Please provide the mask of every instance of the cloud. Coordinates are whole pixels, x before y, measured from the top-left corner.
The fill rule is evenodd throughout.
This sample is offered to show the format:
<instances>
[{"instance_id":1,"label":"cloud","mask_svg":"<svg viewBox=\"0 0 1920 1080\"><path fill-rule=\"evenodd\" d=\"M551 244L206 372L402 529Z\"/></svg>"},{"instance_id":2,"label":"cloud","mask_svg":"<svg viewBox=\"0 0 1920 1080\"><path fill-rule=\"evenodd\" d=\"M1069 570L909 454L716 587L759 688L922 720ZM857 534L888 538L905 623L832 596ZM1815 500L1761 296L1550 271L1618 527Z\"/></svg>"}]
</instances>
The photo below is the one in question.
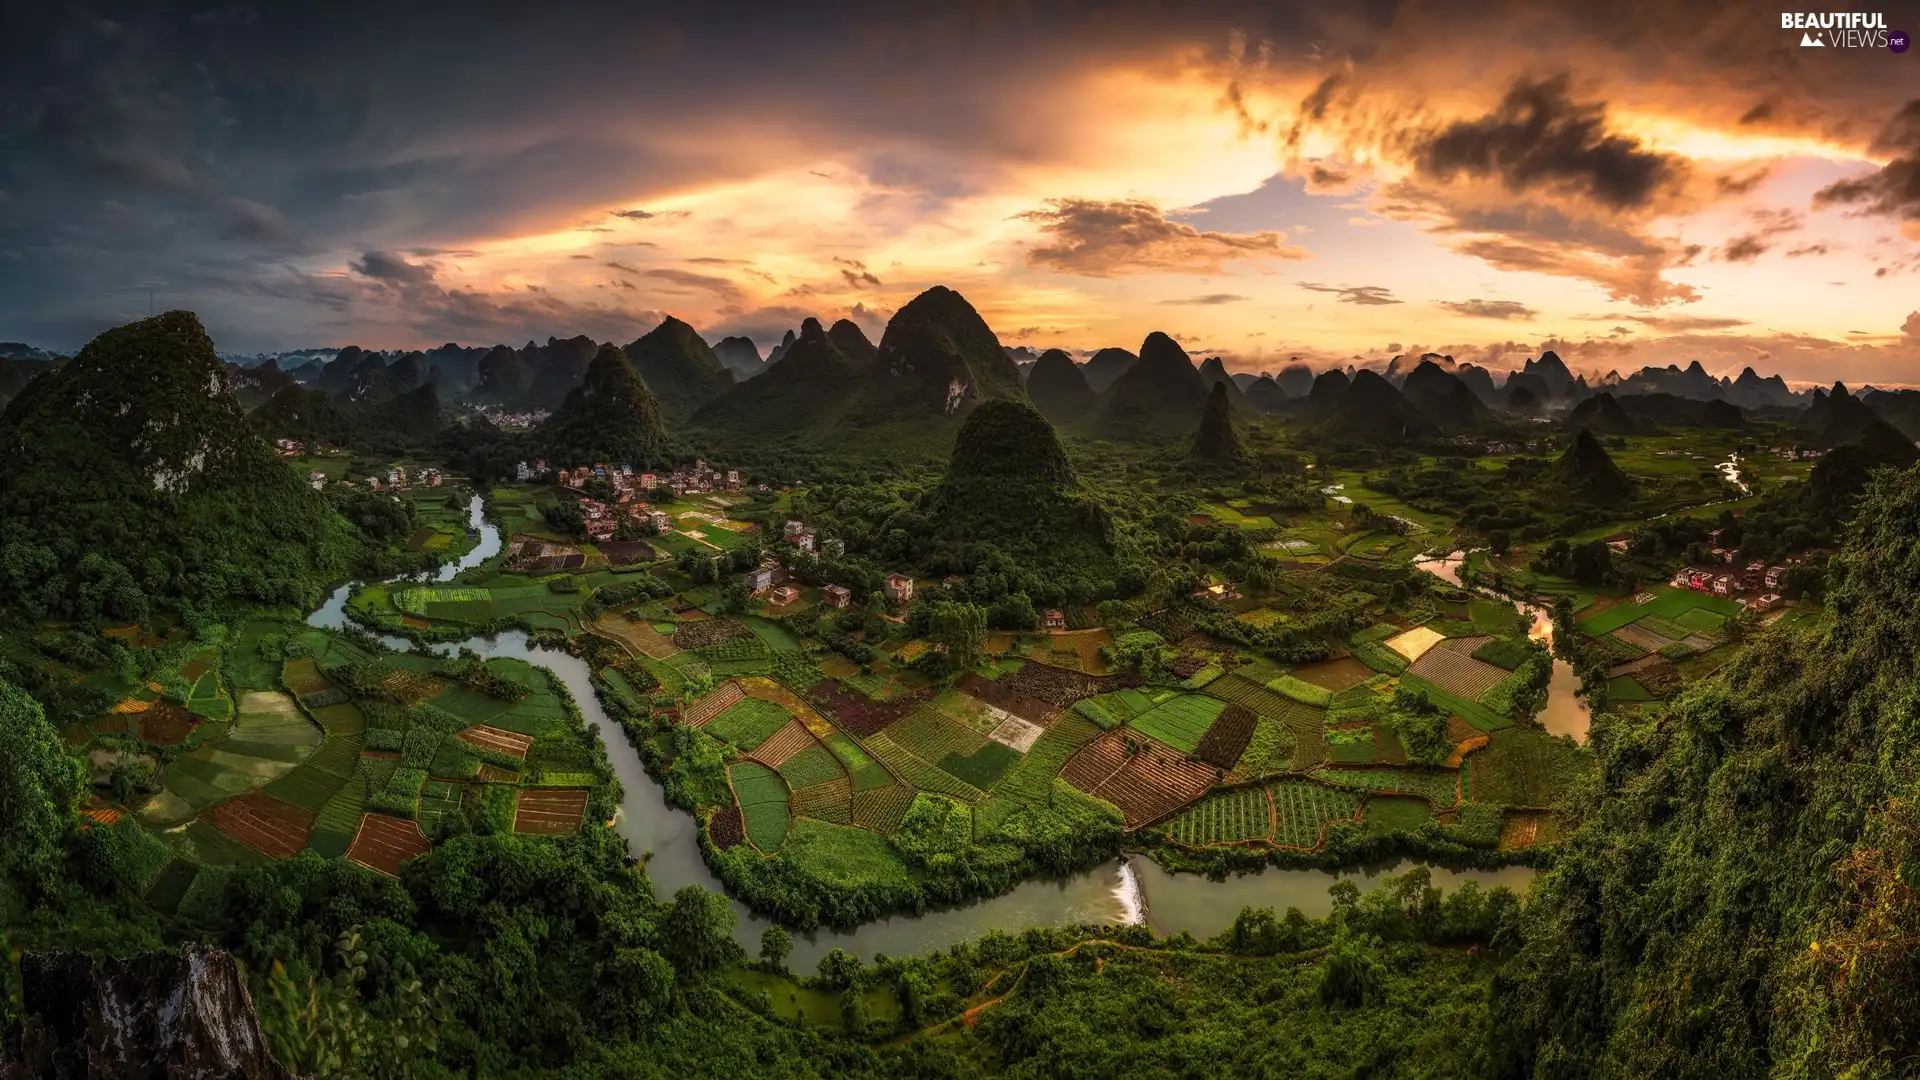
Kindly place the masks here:
<instances>
[{"instance_id":1,"label":"cloud","mask_svg":"<svg viewBox=\"0 0 1920 1080\"><path fill-rule=\"evenodd\" d=\"M1298 287L1310 291L1338 294L1338 302L1369 306L1398 304L1403 302L1392 297L1389 288L1378 286L1333 286L1301 281Z\"/></svg>"},{"instance_id":2,"label":"cloud","mask_svg":"<svg viewBox=\"0 0 1920 1080\"><path fill-rule=\"evenodd\" d=\"M1478 299L1470 299L1465 301L1439 301L1438 306L1463 315L1495 319L1534 318L1539 312L1515 301L1486 301Z\"/></svg>"},{"instance_id":3,"label":"cloud","mask_svg":"<svg viewBox=\"0 0 1920 1080\"><path fill-rule=\"evenodd\" d=\"M718 276L670 268L659 268L641 271L644 276L685 288L708 292L730 302L736 301L741 298L741 290L734 282Z\"/></svg>"},{"instance_id":4,"label":"cloud","mask_svg":"<svg viewBox=\"0 0 1920 1080\"><path fill-rule=\"evenodd\" d=\"M227 201L227 222L221 233L222 239L251 242L272 245L291 244L296 238L294 231L281 213L273 207L248 199L236 197Z\"/></svg>"},{"instance_id":5,"label":"cloud","mask_svg":"<svg viewBox=\"0 0 1920 1080\"><path fill-rule=\"evenodd\" d=\"M1646 206L1662 188L1677 183L1688 167L1683 158L1647 149L1636 139L1607 131L1605 106L1598 103L1576 103L1569 94L1569 76L1562 74L1543 81L1517 80L1494 112L1479 119L1454 122L1431 134L1414 152L1419 169L1445 182L1462 173L1478 177L1497 176L1509 191L1517 193L1544 186L1577 193L1618 211Z\"/></svg>"},{"instance_id":6,"label":"cloud","mask_svg":"<svg viewBox=\"0 0 1920 1080\"><path fill-rule=\"evenodd\" d=\"M1902 327L1902 336L1909 344L1920 345L1920 311L1916 311L1909 314Z\"/></svg>"},{"instance_id":7,"label":"cloud","mask_svg":"<svg viewBox=\"0 0 1920 1080\"><path fill-rule=\"evenodd\" d=\"M1801 227L1802 219L1794 211L1785 209L1773 210L1761 209L1753 212L1752 217L1757 226L1753 230L1730 239L1719 251L1719 257L1725 262L1749 262L1771 249L1773 238L1796 231Z\"/></svg>"},{"instance_id":8,"label":"cloud","mask_svg":"<svg viewBox=\"0 0 1920 1080\"><path fill-rule=\"evenodd\" d=\"M1049 200L1046 208L1024 212L1015 217L1036 224L1048 240L1029 249L1026 262L1033 267L1092 277L1155 273L1220 273L1223 262L1250 259L1305 259L1307 251L1285 244L1285 234L1274 230L1246 233L1208 232L1168 219L1155 204L1142 200L1101 200L1069 198Z\"/></svg>"},{"instance_id":9,"label":"cloud","mask_svg":"<svg viewBox=\"0 0 1920 1080\"><path fill-rule=\"evenodd\" d=\"M1609 316L1605 318L1624 318L1644 326L1672 333L1722 330L1747 325L1747 320L1735 318L1678 315L1668 316L1651 316L1629 315L1625 316Z\"/></svg>"},{"instance_id":10,"label":"cloud","mask_svg":"<svg viewBox=\"0 0 1920 1080\"><path fill-rule=\"evenodd\" d=\"M1813 200L1816 207L1835 205L1857 206L1867 212L1920 223L1920 98L1908 102L1887 124L1871 146L1874 152L1892 157L1879 171L1864 177L1839 181L1816 192Z\"/></svg>"},{"instance_id":11,"label":"cloud","mask_svg":"<svg viewBox=\"0 0 1920 1080\"><path fill-rule=\"evenodd\" d=\"M1834 245L1822 242L1802 245L1791 248L1785 253L1786 257L1791 258L1829 254L1834 249Z\"/></svg>"},{"instance_id":12,"label":"cloud","mask_svg":"<svg viewBox=\"0 0 1920 1080\"><path fill-rule=\"evenodd\" d=\"M352 270L366 277L400 285L422 284L430 281L435 277L436 269L431 263L410 263L396 253L384 251L367 251L360 260L351 264Z\"/></svg>"},{"instance_id":13,"label":"cloud","mask_svg":"<svg viewBox=\"0 0 1920 1080\"><path fill-rule=\"evenodd\" d=\"M1661 274L1671 263L1673 253L1661 250L1643 256L1611 257L1572 245L1552 246L1520 243L1498 238L1482 238L1455 244L1453 250L1484 261L1499 269L1577 278L1592 282L1603 288L1612 299L1653 306L1677 300L1692 300L1698 296L1692 286L1666 281Z\"/></svg>"},{"instance_id":14,"label":"cloud","mask_svg":"<svg viewBox=\"0 0 1920 1080\"><path fill-rule=\"evenodd\" d=\"M624 209L609 211L610 215L616 217L634 221L641 221L659 218L671 219L688 217L689 212L682 210L660 211L649 211L637 208Z\"/></svg>"},{"instance_id":15,"label":"cloud","mask_svg":"<svg viewBox=\"0 0 1920 1080\"><path fill-rule=\"evenodd\" d=\"M1248 301L1249 297L1237 294L1221 293L1214 293L1195 296L1162 300L1157 303L1164 305L1201 306L1213 306Z\"/></svg>"},{"instance_id":16,"label":"cloud","mask_svg":"<svg viewBox=\"0 0 1920 1080\"><path fill-rule=\"evenodd\" d=\"M863 262L835 257L834 262L841 265L840 274L850 287L857 289L866 286L877 288L882 287L882 281L869 271Z\"/></svg>"}]
</instances>

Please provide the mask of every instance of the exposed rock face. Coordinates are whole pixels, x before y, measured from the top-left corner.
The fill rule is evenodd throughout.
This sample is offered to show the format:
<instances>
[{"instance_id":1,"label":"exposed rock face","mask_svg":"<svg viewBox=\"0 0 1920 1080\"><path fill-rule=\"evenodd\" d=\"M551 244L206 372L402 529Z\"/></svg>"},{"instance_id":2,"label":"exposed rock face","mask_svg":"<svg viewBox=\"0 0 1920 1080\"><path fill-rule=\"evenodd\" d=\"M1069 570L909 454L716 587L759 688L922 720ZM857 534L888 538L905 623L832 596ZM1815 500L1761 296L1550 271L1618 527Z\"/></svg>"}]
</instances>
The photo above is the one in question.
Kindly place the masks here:
<instances>
[{"instance_id":1,"label":"exposed rock face","mask_svg":"<svg viewBox=\"0 0 1920 1080\"><path fill-rule=\"evenodd\" d=\"M0 1052L0 1080L293 1080L293 1074L274 1059L261 1033L253 1003L231 955L216 949L188 944L178 954L156 953L124 960L96 959L72 953L27 953L20 964L25 1020L19 1041Z\"/></svg>"}]
</instances>

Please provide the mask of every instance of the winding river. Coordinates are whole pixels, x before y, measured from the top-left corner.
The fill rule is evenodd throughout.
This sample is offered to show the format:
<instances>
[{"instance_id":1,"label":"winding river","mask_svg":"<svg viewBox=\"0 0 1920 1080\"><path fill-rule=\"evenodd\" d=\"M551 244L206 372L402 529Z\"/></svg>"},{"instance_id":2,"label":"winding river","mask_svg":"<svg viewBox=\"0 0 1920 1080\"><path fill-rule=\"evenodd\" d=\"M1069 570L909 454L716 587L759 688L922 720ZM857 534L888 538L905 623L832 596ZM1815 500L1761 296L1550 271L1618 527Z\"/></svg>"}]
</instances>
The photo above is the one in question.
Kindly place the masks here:
<instances>
[{"instance_id":1,"label":"winding river","mask_svg":"<svg viewBox=\"0 0 1920 1080\"><path fill-rule=\"evenodd\" d=\"M879 920L850 931L822 930L796 936L788 963L795 971L810 971L828 951L836 947L870 960L877 954L908 956L940 950L998 928L1014 933L1031 926L1062 926L1080 923L1145 924L1161 935L1188 932L1203 938L1222 932L1243 907L1298 908L1311 917L1331 911L1328 887L1343 876L1367 880L1403 868L1399 863L1336 875L1320 871L1274 869L1215 882L1196 875L1173 875L1145 857L1128 856L1065 878L1029 880L1004 895L953 908ZM511 631L433 646L433 651L450 655L465 647L485 656L517 657L548 668L567 686L589 724L598 729L624 795L614 825L645 866L658 895L666 896L691 883L724 894L725 890L700 857L694 818L665 804L661 788L646 772L618 724L602 711L584 662L562 651L529 645L525 632ZM478 547L426 577L445 582L499 554L502 544L498 529L485 520L480 497L470 502L470 524L482 533ZM1434 867L1433 882L1446 889L1466 881L1523 890L1534 872L1526 868L1456 872ZM312 626L346 627L345 605L355 583L339 587L307 620ZM736 940L756 955L761 932L773 923L756 916L736 900ZM382 640L398 650L413 648L408 640L386 635Z\"/></svg>"}]
</instances>

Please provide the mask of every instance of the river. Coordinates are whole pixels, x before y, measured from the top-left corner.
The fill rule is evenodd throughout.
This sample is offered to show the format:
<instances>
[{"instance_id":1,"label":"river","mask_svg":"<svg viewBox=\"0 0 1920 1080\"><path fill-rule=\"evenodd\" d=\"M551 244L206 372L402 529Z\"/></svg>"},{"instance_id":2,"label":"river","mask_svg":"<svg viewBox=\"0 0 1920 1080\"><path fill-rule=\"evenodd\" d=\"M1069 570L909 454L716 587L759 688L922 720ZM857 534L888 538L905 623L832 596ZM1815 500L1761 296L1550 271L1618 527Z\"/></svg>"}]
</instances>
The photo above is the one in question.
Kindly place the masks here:
<instances>
[{"instance_id":1,"label":"river","mask_svg":"<svg viewBox=\"0 0 1920 1080\"><path fill-rule=\"evenodd\" d=\"M1590 708L1578 695L1578 679L1569 662L1555 655L1548 688L1548 700L1538 719L1549 733L1569 736L1580 742L1586 741L1591 719ZM1468 589L1459 576L1466 553L1456 551L1440 557L1415 561L1414 565L1440 578L1457 588ZM1550 611L1537 605L1512 600L1518 612L1531 618L1529 637L1544 644L1551 650L1552 628ZM1484 598L1488 595L1472 589L1468 590Z\"/></svg>"},{"instance_id":2,"label":"river","mask_svg":"<svg viewBox=\"0 0 1920 1080\"><path fill-rule=\"evenodd\" d=\"M1146 857L1128 856L1062 879L1033 879L1000 896L957 907L878 920L849 931L823 930L796 935L788 963L795 971L810 971L830 949L840 948L869 960L877 954L908 956L940 950L996 929L1017 932L1031 926L1143 923L1161 935L1188 932L1205 938L1225 930L1243 907L1299 908L1311 917L1331 911L1328 887L1344 876L1364 881L1408 867L1400 864L1337 875L1315 870L1266 870L1217 882L1192 874L1171 874ZM621 728L601 708L584 662L562 651L529 645L526 633L516 630L433 646L433 651L450 655L465 647L485 656L517 657L549 669L566 685L588 723L599 731L624 796L613 824L635 855L642 858L658 895L667 896L690 883L725 894L700 855L694 818L665 804L662 789L645 771ZM470 522L483 533L480 545L432 576L443 582L485 562L502 550L499 530L485 520L480 498L470 504ZM1431 871L1436 884L1447 888L1468 881L1523 890L1533 871L1515 867L1496 871ZM346 627L345 604L354 584L339 587L307 620L312 626ZM761 931L772 925L732 899L737 918L736 939L751 955L757 953ZM384 635L382 640L401 651L414 647L407 639Z\"/></svg>"}]
</instances>

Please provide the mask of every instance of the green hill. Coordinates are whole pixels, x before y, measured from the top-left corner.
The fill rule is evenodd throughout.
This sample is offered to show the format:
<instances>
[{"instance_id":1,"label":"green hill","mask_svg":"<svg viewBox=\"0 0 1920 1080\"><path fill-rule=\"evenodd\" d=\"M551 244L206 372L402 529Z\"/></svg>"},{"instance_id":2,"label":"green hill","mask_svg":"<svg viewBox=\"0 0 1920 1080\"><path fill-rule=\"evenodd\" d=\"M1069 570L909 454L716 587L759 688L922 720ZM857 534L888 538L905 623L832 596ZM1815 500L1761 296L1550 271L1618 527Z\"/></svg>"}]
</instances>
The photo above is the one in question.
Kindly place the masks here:
<instances>
[{"instance_id":1,"label":"green hill","mask_svg":"<svg viewBox=\"0 0 1920 1080\"><path fill-rule=\"evenodd\" d=\"M1096 393L1104 392L1129 368L1138 360L1137 355L1127 350L1115 347L1107 347L1096 351L1084 365L1083 371L1090 386Z\"/></svg>"},{"instance_id":2,"label":"green hill","mask_svg":"<svg viewBox=\"0 0 1920 1080\"><path fill-rule=\"evenodd\" d=\"M1235 382L1219 357L1208 357L1197 366L1203 384L1210 392L1215 385L1224 385L1233 412L1237 415L1245 414L1249 409L1248 401L1239 385Z\"/></svg>"},{"instance_id":3,"label":"green hill","mask_svg":"<svg viewBox=\"0 0 1920 1080\"><path fill-rule=\"evenodd\" d=\"M1219 463L1233 462L1241 457L1242 449L1233 421L1233 409L1226 382L1215 382L1210 391L1206 407L1193 441L1192 452L1193 456L1204 461Z\"/></svg>"},{"instance_id":4,"label":"green hill","mask_svg":"<svg viewBox=\"0 0 1920 1080\"><path fill-rule=\"evenodd\" d=\"M725 367L700 335L687 323L669 316L660 325L624 348L626 357L658 400L662 415L671 420L684 419L731 388L736 382L734 373Z\"/></svg>"},{"instance_id":5,"label":"green hill","mask_svg":"<svg viewBox=\"0 0 1920 1080\"><path fill-rule=\"evenodd\" d=\"M1081 486L1052 426L1035 408L1023 402L992 400L973 409L957 435L945 476L925 501L924 509L938 540L970 546L989 544L1032 566L1071 567L1093 578L1112 572L1114 549L1113 526L1103 507Z\"/></svg>"},{"instance_id":6,"label":"green hill","mask_svg":"<svg viewBox=\"0 0 1920 1080\"><path fill-rule=\"evenodd\" d=\"M0 415L0 561L9 591L32 611L84 619L128 620L185 600L199 607L229 601L312 604L328 580L343 573L361 550L353 527L260 439L243 415L208 336L192 312L176 311L104 332L70 362L29 385Z\"/></svg>"},{"instance_id":7,"label":"green hill","mask_svg":"<svg viewBox=\"0 0 1920 1080\"><path fill-rule=\"evenodd\" d=\"M558 467L600 463L629 464L637 468L662 462L666 455L666 442L659 407L647 384L641 379L621 348L610 344L602 347L590 365L582 384L570 392L562 406L535 432L534 438Z\"/></svg>"},{"instance_id":8,"label":"green hill","mask_svg":"<svg viewBox=\"0 0 1920 1080\"><path fill-rule=\"evenodd\" d=\"M1589 430L1581 429L1570 445L1548 470L1548 478L1582 500L1602 505L1623 502L1633 497L1635 486L1631 478L1618 467L1606 450Z\"/></svg>"},{"instance_id":9,"label":"green hill","mask_svg":"<svg viewBox=\"0 0 1920 1080\"><path fill-rule=\"evenodd\" d=\"M1094 402L1095 394L1082 370L1064 350L1050 349L1040 355L1028 377L1026 390L1035 406L1053 423L1068 423L1082 415Z\"/></svg>"},{"instance_id":10,"label":"green hill","mask_svg":"<svg viewBox=\"0 0 1920 1080\"><path fill-rule=\"evenodd\" d=\"M1100 396L1079 428L1091 436L1123 441L1184 435L1194 430L1206 405L1207 389L1187 353L1166 334L1155 331L1144 340L1138 358Z\"/></svg>"}]
</instances>

